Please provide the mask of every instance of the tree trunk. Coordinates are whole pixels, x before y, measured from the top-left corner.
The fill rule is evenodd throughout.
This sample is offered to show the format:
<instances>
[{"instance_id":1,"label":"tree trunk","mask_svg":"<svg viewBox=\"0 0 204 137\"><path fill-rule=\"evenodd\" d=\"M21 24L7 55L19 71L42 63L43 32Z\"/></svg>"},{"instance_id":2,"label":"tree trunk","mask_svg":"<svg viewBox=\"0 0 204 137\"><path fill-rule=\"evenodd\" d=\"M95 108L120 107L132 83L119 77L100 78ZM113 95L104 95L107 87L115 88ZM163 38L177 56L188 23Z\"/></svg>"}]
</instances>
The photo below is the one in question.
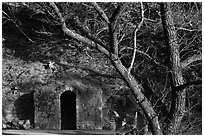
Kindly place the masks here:
<instances>
[{"instance_id":1,"label":"tree trunk","mask_svg":"<svg viewBox=\"0 0 204 137\"><path fill-rule=\"evenodd\" d=\"M162 135L162 131L159 124L158 117L149 101L147 99L144 95L141 90L141 88L135 78L129 73L127 68L125 68L121 61L118 58L117 54L114 53L114 54L110 52L101 45L96 40L95 42L91 40L88 38L84 37L77 33L67 28L65 21L57 6L56 7L55 3L50 3L50 5L54 10L60 19L60 21L62 24L62 29L64 33L73 38L86 44L95 48L99 51L103 53L109 57L113 64L116 69L119 73L124 79L125 81L131 89L132 93L140 106L144 112L150 124L151 129L153 134ZM117 51L118 46L117 44L115 45L110 45L117 47L115 50L116 53ZM112 39L115 40L115 39L116 38ZM117 42L112 42L115 43Z\"/></svg>"},{"instance_id":2,"label":"tree trunk","mask_svg":"<svg viewBox=\"0 0 204 137\"><path fill-rule=\"evenodd\" d=\"M144 95L141 90L142 90L138 83L133 76L129 73L128 72L127 68L125 68L120 60L118 60L110 59L113 60L113 64L117 70L124 79L131 89L132 93L137 101L138 101L138 103L142 109L147 118L151 128L152 134L158 135L162 135L163 134L159 124L158 117L158 116L153 109L152 105L151 104Z\"/></svg>"},{"instance_id":3,"label":"tree trunk","mask_svg":"<svg viewBox=\"0 0 204 137\"><path fill-rule=\"evenodd\" d=\"M184 80L183 79L181 65L180 61L179 46L177 42L177 36L172 15L171 8L170 9L171 3L162 3L161 5L160 3L161 13L162 23L164 31L165 38L168 46L169 48L169 64L171 80L172 94L171 107L167 117L168 123L167 121L168 134L177 134L179 131L181 125L181 121L184 115L185 111L186 94L186 90L177 91L175 87L184 84Z\"/></svg>"}]
</instances>

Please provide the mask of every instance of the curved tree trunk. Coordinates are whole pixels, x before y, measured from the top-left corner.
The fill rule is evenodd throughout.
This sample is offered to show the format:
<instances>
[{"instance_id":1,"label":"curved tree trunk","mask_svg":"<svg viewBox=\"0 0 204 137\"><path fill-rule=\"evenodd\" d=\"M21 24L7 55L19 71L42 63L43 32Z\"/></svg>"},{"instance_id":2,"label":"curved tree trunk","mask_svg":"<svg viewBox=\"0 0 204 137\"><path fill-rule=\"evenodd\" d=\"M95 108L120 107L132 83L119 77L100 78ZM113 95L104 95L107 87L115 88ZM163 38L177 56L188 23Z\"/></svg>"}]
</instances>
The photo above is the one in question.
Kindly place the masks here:
<instances>
[{"instance_id":1,"label":"curved tree trunk","mask_svg":"<svg viewBox=\"0 0 204 137\"><path fill-rule=\"evenodd\" d=\"M163 134L159 124L158 117L158 116L155 112L151 104L144 95L141 90L142 90L138 83L133 76L129 73L128 72L127 68L125 68L120 60L111 59L113 64L117 70L124 79L128 85L131 89L132 93L137 101L138 101L138 103L142 109L147 118L151 128L152 134L158 135L162 135Z\"/></svg>"},{"instance_id":2,"label":"curved tree trunk","mask_svg":"<svg viewBox=\"0 0 204 137\"><path fill-rule=\"evenodd\" d=\"M62 29L64 33L73 38L86 44L95 48L99 51L103 53L108 56L115 68L123 78L130 88L134 97L138 102L138 103L142 109L148 120L150 124L151 129L153 134L162 135L162 131L159 124L158 117L158 116L153 109L152 105L150 103L147 99L142 92L142 90L137 81L130 73L129 69L126 68L118 58L118 53L116 53L118 48L118 43L115 41L117 41L115 37L111 37L113 42L112 42L110 46L113 47L114 52L113 50L112 52L103 47L103 45L94 39L91 39L84 37L81 35L73 31L68 28L67 27L64 19L58 8L55 4L56 3L50 3L51 8L52 7L59 18L62 25ZM119 8L116 12L117 15L114 15L113 18L117 18L124 8L122 8L120 5ZM111 35L115 35L113 31ZM121 7L121 11L120 8L120 6ZM102 10L100 9L99 9L100 11ZM111 22L114 23L116 22Z\"/></svg>"},{"instance_id":3,"label":"curved tree trunk","mask_svg":"<svg viewBox=\"0 0 204 137\"><path fill-rule=\"evenodd\" d=\"M169 64L171 80L172 94L171 107L169 112L167 116L167 122L168 134L177 134L181 125L181 121L184 116L185 110L186 94L186 90L184 89L180 91L176 90L175 86L176 87L184 84L184 80L183 79L181 65L179 51L179 46L177 42L177 36L172 15L171 8L170 9L171 3L163 3L160 5L161 11L162 24L163 26L164 32L166 39L167 44L169 48Z\"/></svg>"}]
</instances>

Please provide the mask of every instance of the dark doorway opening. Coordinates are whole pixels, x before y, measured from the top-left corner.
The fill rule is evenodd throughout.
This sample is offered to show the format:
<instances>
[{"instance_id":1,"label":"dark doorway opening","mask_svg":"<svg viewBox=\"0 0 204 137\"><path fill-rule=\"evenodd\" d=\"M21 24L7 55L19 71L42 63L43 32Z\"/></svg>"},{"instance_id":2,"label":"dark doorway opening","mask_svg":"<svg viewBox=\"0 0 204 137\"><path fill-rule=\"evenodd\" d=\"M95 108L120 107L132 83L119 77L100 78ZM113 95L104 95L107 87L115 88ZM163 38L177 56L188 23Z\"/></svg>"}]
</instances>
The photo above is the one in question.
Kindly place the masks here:
<instances>
[{"instance_id":1,"label":"dark doorway opening","mask_svg":"<svg viewBox=\"0 0 204 137\"><path fill-rule=\"evenodd\" d=\"M61 95L60 100L61 98L61 129L64 130L75 130L76 128L76 94L70 91L66 91Z\"/></svg>"}]
</instances>

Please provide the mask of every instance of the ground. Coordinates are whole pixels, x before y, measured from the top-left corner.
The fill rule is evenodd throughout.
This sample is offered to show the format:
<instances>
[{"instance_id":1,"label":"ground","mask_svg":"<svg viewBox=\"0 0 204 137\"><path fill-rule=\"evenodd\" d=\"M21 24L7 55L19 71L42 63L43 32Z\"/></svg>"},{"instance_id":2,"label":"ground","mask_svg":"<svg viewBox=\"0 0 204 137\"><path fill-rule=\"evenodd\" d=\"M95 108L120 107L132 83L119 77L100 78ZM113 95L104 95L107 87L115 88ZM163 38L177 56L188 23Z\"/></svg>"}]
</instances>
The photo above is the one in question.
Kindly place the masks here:
<instances>
[{"instance_id":1,"label":"ground","mask_svg":"<svg viewBox=\"0 0 204 137\"><path fill-rule=\"evenodd\" d=\"M113 134L113 132L109 130L2 130L2 134L5 135L109 135ZM195 133L189 132L181 134L184 135L202 135L202 132L197 132Z\"/></svg>"},{"instance_id":2,"label":"ground","mask_svg":"<svg viewBox=\"0 0 204 137\"><path fill-rule=\"evenodd\" d=\"M5 135L109 135L113 134L113 132L109 130L2 130L2 134ZM186 132L188 133L184 133L181 135L202 135L202 132Z\"/></svg>"},{"instance_id":3,"label":"ground","mask_svg":"<svg viewBox=\"0 0 204 137\"><path fill-rule=\"evenodd\" d=\"M108 130L2 130L2 134L5 135L48 135L53 134L57 135L55 134L66 135L109 135L113 133L112 131Z\"/></svg>"}]
</instances>

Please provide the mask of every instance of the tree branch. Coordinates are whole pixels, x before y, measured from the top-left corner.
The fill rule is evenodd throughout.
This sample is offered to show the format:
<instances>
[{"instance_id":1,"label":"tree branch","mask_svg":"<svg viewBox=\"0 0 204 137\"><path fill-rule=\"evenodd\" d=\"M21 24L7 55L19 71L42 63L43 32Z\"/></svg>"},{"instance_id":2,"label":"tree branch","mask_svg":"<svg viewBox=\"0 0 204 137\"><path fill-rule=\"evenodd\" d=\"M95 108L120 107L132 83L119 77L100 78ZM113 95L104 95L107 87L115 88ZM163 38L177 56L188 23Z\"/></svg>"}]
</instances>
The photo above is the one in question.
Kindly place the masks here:
<instances>
[{"instance_id":1,"label":"tree branch","mask_svg":"<svg viewBox=\"0 0 204 137\"><path fill-rule=\"evenodd\" d=\"M191 32L195 31L199 31L198 32L203 30L201 29L191 29L180 27L181 28L177 28L177 32L179 30L183 30Z\"/></svg>"},{"instance_id":2,"label":"tree branch","mask_svg":"<svg viewBox=\"0 0 204 137\"><path fill-rule=\"evenodd\" d=\"M181 68L184 69L189 65L194 62L197 61L202 60L202 55L200 54L198 55L194 55L181 62Z\"/></svg>"},{"instance_id":3,"label":"tree branch","mask_svg":"<svg viewBox=\"0 0 204 137\"><path fill-rule=\"evenodd\" d=\"M12 19L7 13L2 10L3 15L5 15L7 20L11 21L18 29L31 43L34 43L34 41L22 30L15 20L16 19Z\"/></svg>"},{"instance_id":4,"label":"tree branch","mask_svg":"<svg viewBox=\"0 0 204 137\"><path fill-rule=\"evenodd\" d=\"M116 28L118 19L126 7L128 3L123 3L125 4L119 5L118 6L114 11L111 18L110 19L110 23L108 25L109 31L110 43L109 41L110 48L110 52L116 55L117 57L118 55L118 42Z\"/></svg>"},{"instance_id":5,"label":"tree branch","mask_svg":"<svg viewBox=\"0 0 204 137\"><path fill-rule=\"evenodd\" d=\"M105 44L101 41L94 35L90 32L91 31L85 28L87 27L84 27L82 23L79 21L78 17L76 17L76 21L77 25L79 28L90 40L94 41L94 42L99 44L105 48Z\"/></svg>"},{"instance_id":6,"label":"tree branch","mask_svg":"<svg viewBox=\"0 0 204 137\"><path fill-rule=\"evenodd\" d=\"M104 48L104 47L99 44L98 44L87 38L82 36L79 34L67 28L64 18L63 18L61 13L58 8L55 4L54 2L50 2L50 5L53 9L59 18L60 20L60 24L61 22L63 32L69 36L88 45L93 47L99 51L103 53L109 57L111 53ZM113 55L111 56L115 59L116 59L118 58Z\"/></svg>"},{"instance_id":7,"label":"tree branch","mask_svg":"<svg viewBox=\"0 0 204 137\"><path fill-rule=\"evenodd\" d=\"M136 54L137 48L136 50L137 46L137 41L136 43L137 39L136 40L137 36L137 33L138 31L141 27L144 21L144 8L142 2L140 3L141 5L141 14L142 18L140 22L136 28L135 27L134 34L134 44L133 55L131 63L129 68L128 69L128 73L130 73L130 72L133 67L135 60Z\"/></svg>"},{"instance_id":8,"label":"tree branch","mask_svg":"<svg viewBox=\"0 0 204 137\"><path fill-rule=\"evenodd\" d=\"M148 54L147 53L140 50L136 50L136 52L142 55L147 59L151 61L156 65L159 67L161 67L165 69L167 70L165 71L169 71L169 68L168 67L164 65L159 62L158 62ZM129 50L133 50L133 48L131 47L124 47L124 48L120 50L120 52L126 48L131 49ZM125 56L122 56L118 58L122 58ZM125 55L127 56L130 54Z\"/></svg>"},{"instance_id":9,"label":"tree branch","mask_svg":"<svg viewBox=\"0 0 204 137\"><path fill-rule=\"evenodd\" d=\"M144 89L144 94L147 98L149 100L153 100L151 101L155 103L154 104L153 108L154 108L158 109L156 110L161 112L161 116L163 117L166 116L167 112L168 114L168 110L166 104L162 102L163 96L161 98L157 93L156 95L156 91L155 93L150 86L149 81L148 83L148 79L145 78L143 81L142 86Z\"/></svg>"},{"instance_id":10,"label":"tree branch","mask_svg":"<svg viewBox=\"0 0 204 137\"><path fill-rule=\"evenodd\" d=\"M183 84L183 85L176 86L175 89L177 91L181 91L187 87L194 85L202 85L202 80L194 80L196 81L191 81Z\"/></svg>"},{"instance_id":11,"label":"tree branch","mask_svg":"<svg viewBox=\"0 0 204 137\"><path fill-rule=\"evenodd\" d=\"M119 17L126 7L127 7L128 3L129 2L126 2L121 5L118 5L118 6L114 11L111 18L110 17L110 22L111 22L115 24L117 21Z\"/></svg>"},{"instance_id":12,"label":"tree branch","mask_svg":"<svg viewBox=\"0 0 204 137\"><path fill-rule=\"evenodd\" d=\"M98 12L102 18L107 22L105 23L110 23L109 19L106 14L100 6L95 2L91 2L91 3Z\"/></svg>"}]
</instances>

